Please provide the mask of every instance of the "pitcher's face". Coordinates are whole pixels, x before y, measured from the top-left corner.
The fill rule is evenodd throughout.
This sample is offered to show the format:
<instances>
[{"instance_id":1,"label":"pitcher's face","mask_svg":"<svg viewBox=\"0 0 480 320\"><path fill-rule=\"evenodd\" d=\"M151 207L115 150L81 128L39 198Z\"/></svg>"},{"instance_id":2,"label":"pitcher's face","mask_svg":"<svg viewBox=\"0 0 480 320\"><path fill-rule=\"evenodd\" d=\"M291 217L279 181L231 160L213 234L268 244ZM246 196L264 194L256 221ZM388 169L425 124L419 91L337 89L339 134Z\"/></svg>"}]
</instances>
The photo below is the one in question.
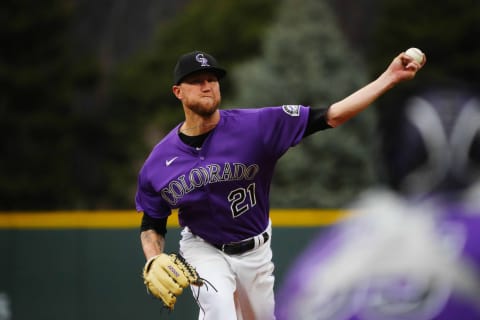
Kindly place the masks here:
<instances>
[{"instance_id":1,"label":"pitcher's face","mask_svg":"<svg viewBox=\"0 0 480 320\"><path fill-rule=\"evenodd\" d=\"M185 108L202 117L207 117L215 113L220 104L221 100L220 86L216 74L211 72L199 72L188 76L178 85L173 86L173 91L176 97L180 100Z\"/></svg>"}]
</instances>

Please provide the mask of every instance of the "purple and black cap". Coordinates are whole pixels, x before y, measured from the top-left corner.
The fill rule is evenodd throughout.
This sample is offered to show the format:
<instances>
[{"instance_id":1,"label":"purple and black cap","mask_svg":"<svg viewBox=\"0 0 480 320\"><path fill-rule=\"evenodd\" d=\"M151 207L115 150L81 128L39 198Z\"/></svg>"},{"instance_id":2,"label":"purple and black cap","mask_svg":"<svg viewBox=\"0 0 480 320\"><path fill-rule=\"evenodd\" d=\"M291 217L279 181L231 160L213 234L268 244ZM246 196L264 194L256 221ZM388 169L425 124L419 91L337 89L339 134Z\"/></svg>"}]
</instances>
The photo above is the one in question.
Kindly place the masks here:
<instances>
[{"instance_id":1,"label":"purple and black cap","mask_svg":"<svg viewBox=\"0 0 480 320\"><path fill-rule=\"evenodd\" d=\"M200 71L209 71L214 72L219 80L226 75L226 71L220 66L215 58L209 54L199 51L195 51L183 55L179 58L176 65L174 69L174 84L177 85L182 82L185 77L193 73Z\"/></svg>"}]
</instances>

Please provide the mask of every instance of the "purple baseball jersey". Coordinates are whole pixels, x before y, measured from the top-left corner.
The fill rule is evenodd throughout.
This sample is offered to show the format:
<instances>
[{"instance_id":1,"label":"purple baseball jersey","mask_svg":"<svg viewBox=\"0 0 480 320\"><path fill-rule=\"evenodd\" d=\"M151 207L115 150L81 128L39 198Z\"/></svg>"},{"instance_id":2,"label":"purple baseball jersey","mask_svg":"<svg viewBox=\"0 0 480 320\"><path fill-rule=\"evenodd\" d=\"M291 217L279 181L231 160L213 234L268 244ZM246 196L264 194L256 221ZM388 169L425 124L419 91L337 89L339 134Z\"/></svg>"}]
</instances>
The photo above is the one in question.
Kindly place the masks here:
<instances>
[{"instance_id":1,"label":"purple baseball jersey","mask_svg":"<svg viewBox=\"0 0 480 320\"><path fill-rule=\"evenodd\" d=\"M326 235L320 235L302 254L291 269L278 293L277 320L311 319L320 320L469 320L480 319L480 208L461 204L440 207L431 203L419 206L411 206L387 195L373 194L366 205L359 209L358 215L335 227Z\"/></svg>"},{"instance_id":2,"label":"purple baseball jersey","mask_svg":"<svg viewBox=\"0 0 480 320\"><path fill-rule=\"evenodd\" d=\"M163 218L170 215L172 209L178 208L180 226L188 226L191 232L214 244L219 244L238 241L260 234L267 228L269 221L269 190L275 165L278 160L288 149L301 141L307 124L309 107L294 105L285 105L281 107L272 107L253 109L220 110L220 121L204 142L202 148L195 148L187 145L180 140L178 133L180 125L173 129L152 151L140 172L136 197L136 208L155 218Z\"/></svg>"}]
</instances>

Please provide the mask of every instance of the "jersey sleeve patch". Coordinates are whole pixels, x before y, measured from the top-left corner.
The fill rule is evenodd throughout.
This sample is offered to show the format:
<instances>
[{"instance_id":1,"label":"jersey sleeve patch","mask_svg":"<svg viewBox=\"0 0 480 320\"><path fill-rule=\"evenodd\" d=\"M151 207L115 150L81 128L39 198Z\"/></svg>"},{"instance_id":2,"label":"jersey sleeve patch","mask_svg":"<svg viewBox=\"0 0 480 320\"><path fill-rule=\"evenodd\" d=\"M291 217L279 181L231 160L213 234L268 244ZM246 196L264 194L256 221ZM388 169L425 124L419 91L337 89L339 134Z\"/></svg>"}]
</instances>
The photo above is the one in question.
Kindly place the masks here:
<instances>
[{"instance_id":1,"label":"jersey sleeve patch","mask_svg":"<svg viewBox=\"0 0 480 320\"><path fill-rule=\"evenodd\" d=\"M300 114L300 105L283 105L282 108L285 113L293 117L298 117Z\"/></svg>"}]
</instances>

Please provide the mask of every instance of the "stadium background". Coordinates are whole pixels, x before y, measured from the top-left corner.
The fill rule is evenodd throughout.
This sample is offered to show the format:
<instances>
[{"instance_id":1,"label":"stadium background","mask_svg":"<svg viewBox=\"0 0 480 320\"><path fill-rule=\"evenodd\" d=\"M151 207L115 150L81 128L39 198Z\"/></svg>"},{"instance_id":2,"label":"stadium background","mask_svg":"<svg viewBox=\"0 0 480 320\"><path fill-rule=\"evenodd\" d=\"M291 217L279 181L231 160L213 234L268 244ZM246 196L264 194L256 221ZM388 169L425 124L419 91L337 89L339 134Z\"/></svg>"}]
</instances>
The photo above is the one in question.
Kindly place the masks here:
<instances>
[{"instance_id":1,"label":"stadium background","mask_svg":"<svg viewBox=\"0 0 480 320\"><path fill-rule=\"evenodd\" d=\"M196 48L214 53L231 73L222 86L226 106L248 106L291 102L323 106L342 97L379 74L398 51L415 45L427 53L428 65L413 82L399 87L356 120L330 132L310 138L290 152L280 161L272 189L274 236L273 246L278 288L288 268L311 238L335 223L345 208L362 190L381 185L403 192L401 178L425 161L425 154L411 151L413 161L399 171L395 166L400 138L396 129L402 125L405 102L412 96L432 89L438 93L457 90L478 96L480 79L480 23L480 2L475 0L418 1L412 0L287 0L203 1L105 0L51 0L47 1L2 2L0 25L0 212L0 320L47 319L107 319L154 318L189 319L197 312L190 294L183 294L174 314L160 313L158 302L147 297L139 274L144 262L138 238L138 215L132 211L137 171L151 147L181 119L181 109L170 93L172 65L179 54ZM168 235L167 250L176 251L179 229L173 225ZM479 135L470 155L475 161L478 175ZM307 210L305 224L298 225L298 210Z\"/></svg>"}]
</instances>

